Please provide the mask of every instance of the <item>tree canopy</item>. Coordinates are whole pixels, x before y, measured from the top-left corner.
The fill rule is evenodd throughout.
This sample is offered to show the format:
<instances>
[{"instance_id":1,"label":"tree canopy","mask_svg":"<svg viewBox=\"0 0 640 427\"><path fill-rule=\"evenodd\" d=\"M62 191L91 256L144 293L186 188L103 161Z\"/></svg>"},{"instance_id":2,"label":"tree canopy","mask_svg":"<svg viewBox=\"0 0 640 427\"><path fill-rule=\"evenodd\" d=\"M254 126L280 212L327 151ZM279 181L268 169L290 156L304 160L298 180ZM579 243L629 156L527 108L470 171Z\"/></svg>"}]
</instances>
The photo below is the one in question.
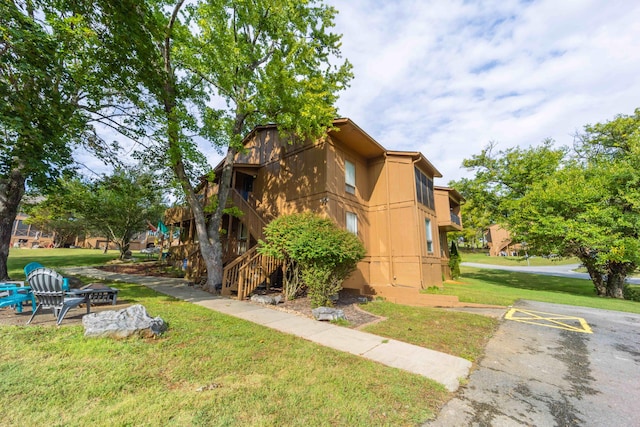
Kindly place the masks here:
<instances>
[{"instance_id":1,"label":"tree canopy","mask_svg":"<svg viewBox=\"0 0 640 427\"><path fill-rule=\"evenodd\" d=\"M164 188L158 186L154 175L140 167L117 167L111 175L106 175L92 182L85 182L79 179L61 180L57 190L38 202L27 206L28 221L47 231L55 231L58 237L57 243L63 243L70 237L91 235L103 237L117 244L122 260L128 250L131 239L134 235L147 229L149 223L158 223L166 207L164 200Z\"/></svg>"},{"instance_id":2,"label":"tree canopy","mask_svg":"<svg viewBox=\"0 0 640 427\"><path fill-rule=\"evenodd\" d=\"M0 2L0 111L0 280L7 278L6 264L12 226L20 203L27 187L44 192L62 176L70 174L73 170L73 149L80 146L104 159L114 159L113 146L101 140L92 124L99 121L108 125L119 116L118 95L128 75L127 68L114 58L127 54L121 49L111 50L116 45L98 35L85 24L95 10L83 16L72 11L80 2L71 1L16 1Z\"/></svg>"},{"instance_id":3,"label":"tree canopy","mask_svg":"<svg viewBox=\"0 0 640 427\"><path fill-rule=\"evenodd\" d=\"M548 141L538 147L512 149L491 154L491 147L469 160L463 164L476 172L473 184L496 199L495 204L490 207L494 218L511 232L514 241L527 243L528 247L537 252L579 257L588 271L598 294L622 299L625 278L640 265L640 110L636 110L632 116L621 115L608 122L585 126L583 131L576 134L573 150L567 148L553 149ZM467 200L474 196L461 191Z\"/></svg>"},{"instance_id":4,"label":"tree canopy","mask_svg":"<svg viewBox=\"0 0 640 427\"><path fill-rule=\"evenodd\" d=\"M128 102L137 109L126 123L138 124L138 132L146 135L144 149L138 152L138 157L156 161L170 170L192 211L201 251L207 267L207 284L212 289L222 281L222 248L219 235L220 225L229 192L234 158L243 149L242 140L256 125L274 123L293 140L297 138L315 138L328 131L336 115L335 102L339 91L345 87L351 76L349 62L339 63L339 36L330 32L336 11L316 1L267 0L202 0L186 4L182 0L170 3L150 1L138 2L125 19L143 29L131 34L126 42L134 57L146 57L144 72L137 72L138 84ZM202 176L218 183L217 203L209 218L205 219L205 208L195 192L195 185ZM215 178L199 145L203 143L209 144L225 154L221 173ZM111 1L97 1L95 7L103 11L103 21L110 13ZM96 31L113 32L109 25L95 25ZM130 67L141 67L134 60Z\"/></svg>"}]
</instances>

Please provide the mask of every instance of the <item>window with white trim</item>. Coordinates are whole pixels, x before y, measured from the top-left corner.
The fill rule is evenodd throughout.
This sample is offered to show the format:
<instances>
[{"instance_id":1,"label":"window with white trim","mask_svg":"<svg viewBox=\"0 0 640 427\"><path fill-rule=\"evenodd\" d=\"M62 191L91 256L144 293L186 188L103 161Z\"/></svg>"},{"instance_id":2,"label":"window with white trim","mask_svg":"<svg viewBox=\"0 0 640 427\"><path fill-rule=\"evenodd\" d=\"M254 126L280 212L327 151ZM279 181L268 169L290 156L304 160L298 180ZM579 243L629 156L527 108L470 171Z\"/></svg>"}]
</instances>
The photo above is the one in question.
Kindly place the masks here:
<instances>
[{"instance_id":1,"label":"window with white trim","mask_svg":"<svg viewBox=\"0 0 640 427\"><path fill-rule=\"evenodd\" d=\"M356 235L358 234L358 222L357 215L351 212L346 212L346 225L347 231L348 231Z\"/></svg>"},{"instance_id":2,"label":"window with white trim","mask_svg":"<svg viewBox=\"0 0 640 427\"><path fill-rule=\"evenodd\" d=\"M425 219L426 241L427 254L428 253L433 253L433 237L431 224L431 220L429 219Z\"/></svg>"},{"instance_id":3,"label":"window with white trim","mask_svg":"<svg viewBox=\"0 0 640 427\"><path fill-rule=\"evenodd\" d=\"M355 194L356 178L355 164L345 159L345 176L346 192L350 194Z\"/></svg>"}]
</instances>

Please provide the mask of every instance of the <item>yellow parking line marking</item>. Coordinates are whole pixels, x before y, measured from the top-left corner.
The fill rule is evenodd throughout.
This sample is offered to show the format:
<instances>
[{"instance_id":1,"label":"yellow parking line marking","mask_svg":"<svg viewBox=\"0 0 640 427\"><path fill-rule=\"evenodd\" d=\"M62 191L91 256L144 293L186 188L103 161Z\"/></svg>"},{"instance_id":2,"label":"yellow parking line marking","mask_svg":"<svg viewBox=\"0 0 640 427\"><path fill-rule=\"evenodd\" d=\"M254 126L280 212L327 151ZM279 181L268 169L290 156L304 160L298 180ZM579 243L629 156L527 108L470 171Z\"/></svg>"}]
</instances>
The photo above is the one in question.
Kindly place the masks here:
<instances>
[{"instance_id":1,"label":"yellow parking line marking","mask_svg":"<svg viewBox=\"0 0 640 427\"><path fill-rule=\"evenodd\" d=\"M530 324L584 333L594 333L586 321L582 318L551 313L542 312L527 310L512 308L505 315L505 319ZM579 322L580 327L575 326L567 323L567 321Z\"/></svg>"}]
</instances>

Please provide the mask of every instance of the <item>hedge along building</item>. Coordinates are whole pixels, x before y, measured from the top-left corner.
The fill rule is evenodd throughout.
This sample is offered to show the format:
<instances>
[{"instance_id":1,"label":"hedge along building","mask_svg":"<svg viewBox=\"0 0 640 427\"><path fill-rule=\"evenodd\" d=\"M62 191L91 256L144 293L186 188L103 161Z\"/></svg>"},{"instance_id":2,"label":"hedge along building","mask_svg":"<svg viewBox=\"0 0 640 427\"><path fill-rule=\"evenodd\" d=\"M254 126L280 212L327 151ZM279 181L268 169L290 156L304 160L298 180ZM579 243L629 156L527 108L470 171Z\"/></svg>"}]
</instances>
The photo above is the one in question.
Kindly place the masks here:
<instances>
[{"instance_id":1,"label":"hedge along building","mask_svg":"<svg viewBox=\"0 0 640 427\"><path fill-rule=\"evenodd\" d=\"M396 301L418 303L422 299L426 305L448 304L456 298L418 294L419 289L442 285L443 278L449 278L447 232L461 230L460 213L461 195L451 188L434 187L433 179L442 175L420 152L388 151L348 118L334 120L334 128L326 136L314 141L287 141L278 131L276 126L261 126L254 129L244 140L245 151L235 157L229 202L242 211L242 217L224 216L221 234L225 268L222 294L238 294L239 298L246 297L257 284L274 279L274 273L280 266L273 260L261 259L256 250L258 240L264 238L263 227L279 215L310 211L330 218L340 226L356 234L364 244L367 254L356 270L344 283L344 287L356 290L362 294L381 295ZM188 277L197 278L203 274L204 264L201 259L191 214L189 208L173 208L167 211L165 218L168 225L181 230L180 242L172 242L172 260L186 260ZM198 192L206 203L217 192L216 183L203 182ZM249 277L260 277L248 285ZM215 170L220 173L221 164Z\"/></svg>"}]
</instances>

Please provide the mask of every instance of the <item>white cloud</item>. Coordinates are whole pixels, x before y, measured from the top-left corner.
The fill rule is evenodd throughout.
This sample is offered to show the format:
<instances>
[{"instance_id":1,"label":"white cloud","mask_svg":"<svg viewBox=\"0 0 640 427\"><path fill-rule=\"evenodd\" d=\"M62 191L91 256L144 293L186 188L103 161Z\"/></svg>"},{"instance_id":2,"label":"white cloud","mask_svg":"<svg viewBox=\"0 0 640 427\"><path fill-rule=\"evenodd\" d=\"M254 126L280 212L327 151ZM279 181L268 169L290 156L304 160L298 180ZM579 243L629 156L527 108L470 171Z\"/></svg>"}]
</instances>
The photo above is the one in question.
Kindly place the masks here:
<instances>
[{"instance_id":1,"label":"white cloud","mask_svg":"<svg viewBox=\"0 0 640 427\"><path fill-rule=\"evenodd\" d=\"M441 184L469 174L460 167L462 159L478 152L491 140L498 141L501 148L536 145L549 136L562 145L571 143L572 135L586 124L609 120L618 114L631 114L638 105L640 90L640 4L633 1L598 2L594 0L453 2L399 0L392 2L369 0L344 1L330 0L331 4L339 10L336 32L343 34L343 53L354 65L355 79L338 101L341 115L351 118L388 149L421 150L444 175Z\"/></svg>"}]
</instances>

